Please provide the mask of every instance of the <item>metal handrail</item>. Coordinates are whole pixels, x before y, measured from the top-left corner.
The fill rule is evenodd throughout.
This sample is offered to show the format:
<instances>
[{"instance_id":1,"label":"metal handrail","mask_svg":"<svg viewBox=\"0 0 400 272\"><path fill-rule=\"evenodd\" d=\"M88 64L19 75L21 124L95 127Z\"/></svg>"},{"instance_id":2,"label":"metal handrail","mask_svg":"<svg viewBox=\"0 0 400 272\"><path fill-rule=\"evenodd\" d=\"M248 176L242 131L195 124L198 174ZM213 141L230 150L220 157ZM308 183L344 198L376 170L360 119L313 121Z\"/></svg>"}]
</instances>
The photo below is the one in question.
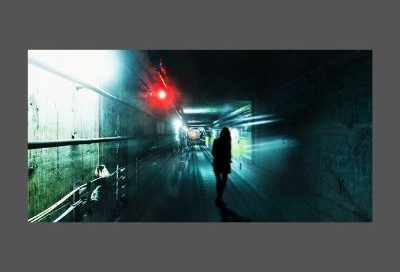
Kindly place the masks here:
<instances>
[{"instance_id":1,"label":"metal handrail","mask_svg":"<svg viewBox=\"0 0 400 272\"><path fill-rule=\"evenodd\" d=\"M75 203L74 203L65 211L57 218L52 222L58 222L72 211L84 202L81 200L80 200Z\"/></svg>"},{"instance_id":2,"label":"metal handrail","mask_svg":"<svg viewBox=\"0 0 400 272\"><path fill-rule=\"evenodd\" d=\"M28 142L28 149L34 149L45 148L72 145L88 144L104 142L117 141L121 141L126 140L133 139L136 137L130 136L117 136L115 137L104 137L100 138L80 139L62 139L47 141L38 141Z\"/></svg>"},{"instance_id":3,"label":"metal handrail","mask_svg":"<svg viewBox=\"0 0 400 272\"><path fill-rule=\"evenodd\" d=\"M31 223L37 222L42 219L48 215L53 211L60 205L72 196L78 191L83 188L87 186L87 184L92 183L101 179L109 178L116 174L118 170L119 171L122 171L121 172L125 170L125 168L121 168L117 170L116 170L111 174L107 177L100 177L90 181L87 183L81 185L74 189L48 208L36 215L28 219L28 222Z\"/></svg>"},{"instance_id":4,"label":"metal handrail","mask_svg":"<svg viewBox=\"0 0 400 272\"><path fill-rule=\"evenodd\" d=\"M86 186L86 184L84 184L76 188L70 192L54 204L45 210L34 216L29 219L28 220L29 223L37 222L38 221L46 216L64 202L70 197L74 195L77 191Z\"/></svg>"}]
</instances>

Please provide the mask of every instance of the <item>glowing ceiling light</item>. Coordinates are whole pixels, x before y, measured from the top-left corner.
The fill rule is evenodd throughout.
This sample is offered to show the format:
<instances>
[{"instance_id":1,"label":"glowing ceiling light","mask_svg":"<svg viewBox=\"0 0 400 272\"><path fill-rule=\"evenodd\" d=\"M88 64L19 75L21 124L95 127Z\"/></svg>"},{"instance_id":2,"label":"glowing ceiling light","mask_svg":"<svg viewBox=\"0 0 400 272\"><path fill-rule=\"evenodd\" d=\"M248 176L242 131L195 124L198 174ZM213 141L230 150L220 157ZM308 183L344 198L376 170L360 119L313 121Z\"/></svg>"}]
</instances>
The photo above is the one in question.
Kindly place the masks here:
<instances>
[{"instance_id":1,"label":"glowing ceiling light","mask_svg":"<svg viewBox=\"0 0 400 272\"><path fill-rule=\"evenodd\" d=\"M202 121L196 120L190 120L186 122L190 123L202 123Z\"/></svg>"},{"instance_id":2,"label":"glowing ceiling light","mask_svg":"<svg viewBox=\"0 0 400 272\"><path fill-rule=\"evenodd\" d=\"M234 122L253 121L251 120L253 120L266 118L274 116L273 114L264 115L266 114L263 115L251 116L239 118L234 120Z\"/></svg>"},{"instance_id":3,"label":"glowing ceiling light","mask_svg":"<svg viewBox=\"0 0 400 272\"><path fill-rule=\"evenodd\" d=\"M220 109L216 108L207 107L205 108L183 108L183 112L186 114L208 114L213 113L220 112Z\"/></svg>"}]
</instances>

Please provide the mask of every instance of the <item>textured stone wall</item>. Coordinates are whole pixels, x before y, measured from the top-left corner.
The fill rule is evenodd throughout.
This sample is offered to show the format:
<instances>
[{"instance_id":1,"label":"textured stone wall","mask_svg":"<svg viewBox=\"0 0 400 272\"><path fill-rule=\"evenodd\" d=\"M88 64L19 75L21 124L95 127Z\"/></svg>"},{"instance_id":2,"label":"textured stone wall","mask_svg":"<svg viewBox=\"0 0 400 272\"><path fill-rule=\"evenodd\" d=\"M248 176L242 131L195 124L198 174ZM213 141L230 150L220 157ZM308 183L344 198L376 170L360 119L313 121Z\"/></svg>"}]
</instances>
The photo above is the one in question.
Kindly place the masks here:
<instances>
[{"instance_id":1,"label":"textured stone wall","mask_svg":"<svg viewBox=\"0 0 400 272\"><path fill-rule=\"evenodd\" d=\"M284 191L290 191L302 196L310 209L317 209L331 220L356 221L372 221L372 51L340 51L313 68L293 78L289 78L266 94L266 100L253 102L255 113L275 113L284 119L280 122L254 128L254 136L256 143L265 143L280 139L282 144L263 151L255 152L255 164L266 170L279 174L279 179L267 181Z\"/></svg>"}]
</instances>

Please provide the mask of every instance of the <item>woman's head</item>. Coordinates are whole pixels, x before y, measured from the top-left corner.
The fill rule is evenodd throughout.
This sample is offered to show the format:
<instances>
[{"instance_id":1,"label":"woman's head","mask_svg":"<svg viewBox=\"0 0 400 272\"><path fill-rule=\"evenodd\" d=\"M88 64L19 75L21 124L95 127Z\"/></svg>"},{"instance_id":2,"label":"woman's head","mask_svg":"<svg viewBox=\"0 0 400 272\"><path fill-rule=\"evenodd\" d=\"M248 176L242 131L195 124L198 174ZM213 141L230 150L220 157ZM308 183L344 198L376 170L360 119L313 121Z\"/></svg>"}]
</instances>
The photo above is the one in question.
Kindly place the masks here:
<instances>
[{"instance_id":1,"label":"woman's head","mask_svg":"<svg viewBox=\"0 0 400 272\"><path fill-rule=\"evenodd\" d=\"M220 135L220 139L224 140L225 141L231 141L231 138L229 129L226 127L225 127L221 130Z\"/></svg>"}]
</instances>

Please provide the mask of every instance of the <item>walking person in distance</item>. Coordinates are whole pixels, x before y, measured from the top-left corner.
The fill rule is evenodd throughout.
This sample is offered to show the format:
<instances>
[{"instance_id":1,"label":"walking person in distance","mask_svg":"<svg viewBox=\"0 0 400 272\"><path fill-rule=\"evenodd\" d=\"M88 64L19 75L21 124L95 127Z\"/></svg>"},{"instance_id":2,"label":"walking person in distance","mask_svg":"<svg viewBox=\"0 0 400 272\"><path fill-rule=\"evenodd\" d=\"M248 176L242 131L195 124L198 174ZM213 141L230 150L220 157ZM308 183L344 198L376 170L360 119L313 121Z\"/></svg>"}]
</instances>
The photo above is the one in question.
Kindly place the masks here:
<instances>
[{"instance_id":1,"label":"walking person in distance","mask_svg":"<svg viewBox=\"0 0 400 272\"><path fill-rule=\"evenodd\" d=\"M230 162L231 164L231 139L230 132L228 128L225 127L221 130L219 138L215 139L213 143L212 149L213 161L213 168L216 178L216 189L217 193L216 204L219 207L224 204L223 199L223 193L225 189L228 177L228 175L231 171Z\"/></svg>"}]
</instances>

